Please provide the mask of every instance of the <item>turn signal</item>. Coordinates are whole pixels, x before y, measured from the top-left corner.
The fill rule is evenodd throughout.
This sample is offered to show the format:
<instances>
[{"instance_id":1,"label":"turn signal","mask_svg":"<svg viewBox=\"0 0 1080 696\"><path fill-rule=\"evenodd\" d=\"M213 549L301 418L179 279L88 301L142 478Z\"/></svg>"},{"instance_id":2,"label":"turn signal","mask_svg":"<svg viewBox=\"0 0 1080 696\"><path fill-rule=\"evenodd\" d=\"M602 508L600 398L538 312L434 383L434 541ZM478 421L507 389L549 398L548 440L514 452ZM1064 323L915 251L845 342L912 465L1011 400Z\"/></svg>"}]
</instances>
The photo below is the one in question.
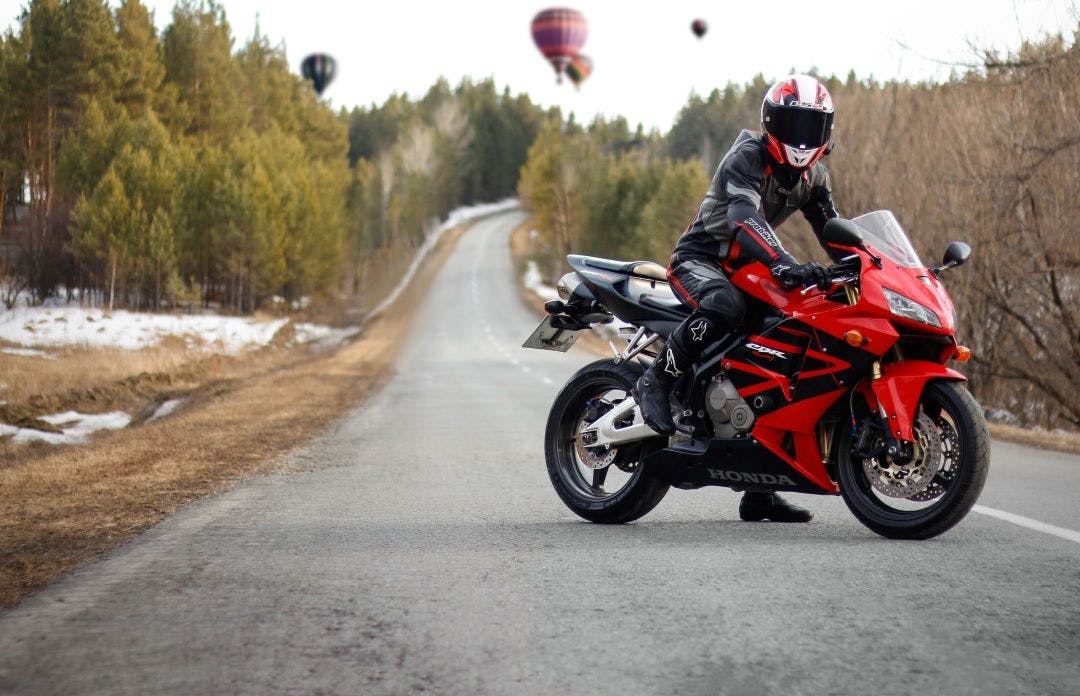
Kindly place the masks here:
<instances>
[{"instance_id":1,"label":"turn signal","mask_svg":"<svg viewBox=\"0 0 1080 696\"><path fill-rule=\"evenodd\" d=\"M849 330L844 335L846 342L855 347L859 347L867 343L868 341L858 330Z\"/></svg>"},{"instance_id":2,"label":"turn signal","mask_svg":"<svg viewBox=\"0 0 1080 696\"><path fill-rule=\"evenodd\" d=\"M971 359L972 353L971 349L965 346L957 345L955 351L953 358L958 362L965 362Z\"/></svg>"}]
</instances>

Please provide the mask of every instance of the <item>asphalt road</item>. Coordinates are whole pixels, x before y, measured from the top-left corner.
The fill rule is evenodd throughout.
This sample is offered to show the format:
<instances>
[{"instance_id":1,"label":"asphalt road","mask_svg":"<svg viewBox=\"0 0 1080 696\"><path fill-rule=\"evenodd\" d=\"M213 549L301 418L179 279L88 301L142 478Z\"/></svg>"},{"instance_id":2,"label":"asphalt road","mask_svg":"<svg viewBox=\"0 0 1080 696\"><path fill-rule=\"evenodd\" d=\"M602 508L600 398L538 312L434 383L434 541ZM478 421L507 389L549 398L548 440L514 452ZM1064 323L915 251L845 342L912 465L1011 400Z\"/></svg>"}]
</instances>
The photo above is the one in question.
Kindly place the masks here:
<instances>
[{"instance_id":1,"label":"asphalt road","mask_svg":"<svg viewBox=\"0 0 1080 696\"><path fill-rule=\"evenodd\" d=\"M1080 537L1068 538L1080 528L1080 458L995 442L990 479L977 512L941 538L916 543L883 540L861 526L837 497L791 496L817 514L808 526L738 521L738 495L725 489L671 492L655 511L631 526L597 526L578 520L559 502L546 477L541 443L546 414L559 385L590 356L519 349L537 321L518 299L506 251L507 230L521 217L512 213L480 222L460 240L456 253L431 286L393 380L372 401L283 464L282 470L192 505L126 545L78 569L0 617L0 692L24 694L742 694L1080 694ZM1055 526L1039 530L989 515L996 510Z\"/></svg>"}]
</instances>

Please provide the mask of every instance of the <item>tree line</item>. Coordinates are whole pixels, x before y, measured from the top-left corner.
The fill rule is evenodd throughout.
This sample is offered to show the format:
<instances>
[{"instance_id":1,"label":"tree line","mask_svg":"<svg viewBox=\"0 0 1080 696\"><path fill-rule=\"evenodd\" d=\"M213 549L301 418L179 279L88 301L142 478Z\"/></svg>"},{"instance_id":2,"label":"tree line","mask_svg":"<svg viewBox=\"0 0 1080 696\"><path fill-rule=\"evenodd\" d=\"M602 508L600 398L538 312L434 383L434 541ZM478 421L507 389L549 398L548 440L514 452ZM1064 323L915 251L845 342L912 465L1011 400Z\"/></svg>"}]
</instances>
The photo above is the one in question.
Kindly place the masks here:
<instances>
[{"instance_id":1,"label":"tree line","mask_svg":"<svg viewBox=\"0 0 1080 696\"><path fill-rule=\"evenodd\" d=\"M143 308L204 305L247 313L274 300L359 290L380 249L417 246L432 221L458 205L512 196L520 166L542 121L562 118L486 81L451 87L442 79L418 101L396 94L382 105L334 113L289 66L284 47L272 45L258 30L237 49L223 8L212 1L183 0L174 7L168 26L159 34L146 7L138 0L122 0L114 10L103 0L31 0L0 44L0 297L9 307L22 295L37 303L62 292L94 304Z\"/></svg>"},{"instance_id":2,"label":"tree line","mask_svg":"<svg viewBox=\"0 0 1080 696\"><path fill-rule=\"evenodd\" d=\"M825 161L832 174L838 210L847 218L876 209L894 210L926 263L936 265L949 240L964 239L974 248L970 264L943 277L958 307L960 340L974 349L974 359L963 367L983 404L1008 410L1024 424L1077 429L1080 425L1080 248L1076 238L1075 192L1080 189L1080 53L1078 44L1059 37L1026 44L1014 55L983 54L973 66L961 66L947 82L933 84L860 80L852 72L844 79L822 76L836 101L835 150ZM744 85L730 84L704 97L692 96L665 137L642 142L616 153L604 137L589 131L543 131L531 150L520 185L522 198L534 213L548 253L552 278L562 273L561 257L571 250L616 257L653 259L665 264L676 239L692 219L715 167L741 129L759 130L761 100L771 81L760 75ZM800 258L826 260L804 221L796 215L781 230L786 245Z\"/></svg>"}]
</instances>

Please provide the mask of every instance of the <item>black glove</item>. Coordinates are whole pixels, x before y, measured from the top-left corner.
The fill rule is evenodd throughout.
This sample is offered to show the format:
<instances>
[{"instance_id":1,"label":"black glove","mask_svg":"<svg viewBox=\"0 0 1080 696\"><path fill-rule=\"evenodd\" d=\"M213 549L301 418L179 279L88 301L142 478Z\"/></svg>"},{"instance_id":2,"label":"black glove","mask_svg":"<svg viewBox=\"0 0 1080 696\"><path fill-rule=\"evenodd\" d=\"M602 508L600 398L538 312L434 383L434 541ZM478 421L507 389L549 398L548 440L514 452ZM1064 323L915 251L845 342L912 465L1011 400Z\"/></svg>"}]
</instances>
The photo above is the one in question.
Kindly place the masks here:
<instances>
[{"instance_id":1,"label":"black glove","mask_svg":"<svg viewBox=\"0 0 1080 696\"><path fill-rule=\"evenodd\" d=\"M799 265L792 265L783 262L773 265L770 270L773 276L788 290L812 283L820 287L826 286L829 280L827 270L817 262L811 262Z\"/></svg>"}]
</instances>

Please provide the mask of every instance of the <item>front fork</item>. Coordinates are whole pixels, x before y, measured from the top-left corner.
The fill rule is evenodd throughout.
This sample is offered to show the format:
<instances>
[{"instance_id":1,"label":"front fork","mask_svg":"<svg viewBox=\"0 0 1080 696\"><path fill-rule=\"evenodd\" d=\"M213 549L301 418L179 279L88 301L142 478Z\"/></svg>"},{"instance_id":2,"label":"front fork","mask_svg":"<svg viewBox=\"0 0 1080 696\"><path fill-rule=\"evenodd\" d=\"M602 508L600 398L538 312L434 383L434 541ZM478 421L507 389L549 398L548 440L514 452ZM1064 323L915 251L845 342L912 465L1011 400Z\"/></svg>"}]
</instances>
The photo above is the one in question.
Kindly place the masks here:
<instances>
[{"instance_id":1,"label":"front fork","mask_svg":"<svg viewBox=\"0 0 1080 696\"><path fill-rule=\"evenodd\" d=\"M924 388L929 381L936 379L956 381L966 381L964 375L941 364L923 360L908 360L883 364L877 361L872 365L870 379L861 383L857 388L879 420L886 453L892 457L901 456L914 450L914 423Z\"/></svg>"}]
</instances>

